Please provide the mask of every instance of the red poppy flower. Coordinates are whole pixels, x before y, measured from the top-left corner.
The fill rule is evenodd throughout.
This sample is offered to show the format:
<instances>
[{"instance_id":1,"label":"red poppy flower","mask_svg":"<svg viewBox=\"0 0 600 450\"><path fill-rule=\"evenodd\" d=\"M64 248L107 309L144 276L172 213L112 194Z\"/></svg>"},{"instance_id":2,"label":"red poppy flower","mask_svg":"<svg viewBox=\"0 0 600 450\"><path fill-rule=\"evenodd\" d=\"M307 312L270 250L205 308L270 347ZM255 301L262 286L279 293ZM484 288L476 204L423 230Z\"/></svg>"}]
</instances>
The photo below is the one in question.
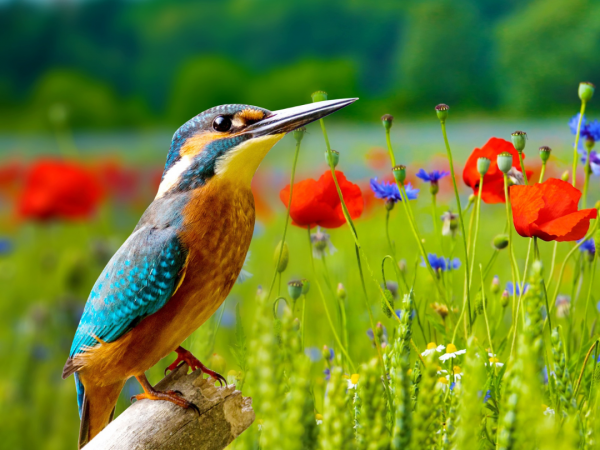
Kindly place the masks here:
<instances>
[{"instance_id":1,"label":"red poppy flower","mask_svg":"<svg viewBox=\"0 0 600 450\"><path fill-rule=\"evenodd\" d=\"M38 220L43 220L56 218L75 219L89 217L95 210L102 196L101 186L96 177L88 170L77 163L52 160L39 160L32 165L26 177L24 189L20 196L18 203L18 211L22 217Z\"/></svg>"},{"instance_id":2,"label":"red poppy flower","mask_svg":"<svg viewBox=\"0 0 600 450\"><path fill-rule=\"evenodd\" d=\"M345 223L341 203L330 171L326 171L318 180L308 179L295 184L290 212L294 225L304 228L308 227L321 226L325 228L337 228ZM336 171L336 176L351 218L357 218L361 216L364 206L364 201L359 186L348 181L342 171ZM290 187L289 185L280 191L280 200L287 206L289 198Z\"/></svg>"},{"instance_id":3,"label":"red poppy flower","mask_svg":"<svg viewBox=\"0 0 600 450\"><path fill-rule=\"evenodd\" d=\"M520 172L521 171L518 153L513 144L503 139L492 137L488 141L482 148L475 148L468 159L463 171L463 179L466 185L472 188L476 196L479 191L479 184L480 176L477 170L477 160L481 157L487 157L491 162L490 167L484 178L482 200L486 203L505 203L503 174L499 169L496 162L498 154L505 152L512 154L513 158L513 162L512 166ZM528 178L532 175L532 171L526 170Z\"/></svg>"},{"instance_id":4,"label":"red poppy flower","mask_svg":"<svg viewBox=\"0 0 600 450\"><path fill-rule=\"evenodd\" d=\"M582 193L570 184L559 179L551 178L542 183L531 186L515 185L510 187L510 195L515 228L520 235L526 237L538 237L545 241L573 241L583 238L589 229L589 220L597 218L597 209L578 210L578 203Z\"/></svg>"}]
</instances>

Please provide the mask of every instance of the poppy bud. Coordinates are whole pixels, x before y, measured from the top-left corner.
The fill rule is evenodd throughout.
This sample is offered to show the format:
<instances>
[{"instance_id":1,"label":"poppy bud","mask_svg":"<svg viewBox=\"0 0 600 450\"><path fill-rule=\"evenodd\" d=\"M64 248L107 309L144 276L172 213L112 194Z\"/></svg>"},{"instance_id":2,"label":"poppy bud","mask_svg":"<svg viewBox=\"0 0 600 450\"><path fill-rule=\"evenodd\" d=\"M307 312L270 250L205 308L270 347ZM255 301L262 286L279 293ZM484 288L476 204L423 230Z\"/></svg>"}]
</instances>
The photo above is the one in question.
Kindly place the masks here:
<instances>
[{"instance_id":1,"label":"poppy bud","mask_svg":"<svg viewBox=\"0 0 600 450\"><path fill-rule=\"evenodd\" d=\"M302 279L303 286L302 290L302 294L305 295L309 292L310 287L310 283L308 279Z\"/></svg>"},{"instance_id":2,"label":"poppy bud","mask_svg":"<svg viewBox=\"0 0 600 450\"><path fill-rule=\"evenodd\" d=\"M313 102L327 101L327 93L324 91L315 91L311 96Z\"/></svg>"},{"instance_id":3,"label":"poppy bud","mask_svg":"<svg viewBox=\"0 0 600 450\"><path fill-rule=\"evenodd\" d=\"M581 82L579 85L578 94L582 102L586 102L590 101L593 96L595 89L595 85L589 82Z\"/></svg>"},{"instance_id":4,"label":"poppy bud","mask_svg":"<svg viewBox=\"0 0 600 450\"><path fill-rule=\"evenodd\" d=\"M539 148L539 156L543 163L547 162L550 156L551 152L551 148L547 146L543 146Z\"/></svg>"},{"instance_id":5,"label":"poppy bud","mask_svg":"<svg viewBox=\"0 0 600 450\"><path fill-rule=\"evenodd\" d=\"M501 296L500 303L503 308L504 308L508 305L510 296L508 290L505 289L502 294Z\"/></svg>"},{"instance_id":6,"label":"poppy bud","mask_svg":"<svg viewBox=\"0 0 600 450\"><path fill-rule=\"evenodd\" d=\"M342 283L340 283L342 282L338 283L336 294L339 299L344 300L345 300L346 296L346 291Z\"/></svg>"},{"instance_id":7,"label":"poppy bud","mask_svg":"<svg viewBox=\"0 0 600 450\"><path fill-rule=\"evenodd\" d=\"M565 170L561 176L561 180L564 181L568 181L569 179L569 171L567 170Z\"/></svg>"},{"instance_id":8,"label":"poppy bud","mask_svg":"<svg viewBox=\"0 0 600 450\"><path fill-rule=\"evenodd\" d=\"M275 250L274 257L274 262L277 267L277 272L282 273L287 267L289 260L289 249L287 243L283 243L283 250L281 250L282 242L280 241ZM280 251L281 253L281 257L279 260Z\"/></svg>"},{"instance_id":9,"label":"poppy bud","mask_svg":"<svg viewBox=\"0 0 600 450\"><path fill-rule=\"evenodd\" d=\"M483 314L483 299L481 293L481 291L480 291L476 294L474 303L475 305L475 309L476 313L480 315Z\"/></svg>"},{"instance_id":10,"label":"poppy bud","mask_svg":"<svg viewBox=\"0 0 600 450\"><path fill-rule=\"evenodd\" d=\"M478 197L474 194L470 194L468 200L469 203L474 203L477 198Z\"/></svg>"},{"instance_id":11,"label":"poppy bud","mask_svg":"<svg viewBox=\"0 0 600 450\"><path fill-rule=\"evenodd\" d=\"M515 131L515 132L511 134L511 138L513 145L515 148L519 153L523 151L525 147L526 143L527 135L524 131Z\"/></svg>"},{"instance_id":12,"label":"poppy bud","mask_svg":"<svg viewBox=\"0 0 600 450\"><path fill-rule=\"evenodd\" d=\"M512 166L513 157L510 153L506 152L502 152L504 153L500 153L497 157L497 163L499 170L505 174L507 174L510 170Z\"/></svg>"},{"instance_id":13,"label":"poppy bud","mask_svg":"<svg viewBox=\"0 0 600 450\"><path fill-rule=\"evenodd\" d=\"M478 173L482 176L483 176L488 172L491 162L488 158L484 157L480 157L477 161L477 167Z\"/></svg>"},{"instance_id":14,"label":"poppy bud","mask_svg":"<svg viewBox=\"0 0 600 450\"><path fill-rule=\"evenodd\" d=\"M403 185L404 182L406 177L406 166L402 165L397 165L392 169L395 180L402 185Z\"/></svg>"},{"instance_id":15,"label":"poppy bud","mask_svg":"<svg viewBox=\"0 0 600 450\"><path fill-rule=\"evenodd\" d=\"M386 131L389 131L391 128L393 121L393 116L389 114L386 114L381 117L381 118L383 125Z\"/></svg>"},{"instance_id":16,"label":"poppy bud","mask_svg":"<svg viewBox=\"0 0 600 450\"><path fill-rule=\"evenodd\" d=\"M391 318L392 312L388 306L388 302L392 309L393 311L394 307L394 299L393 295L391 291L387 289L384 289L384 295L387 302L382 298L381 303L382 312L389 318Z\"/></svg>"},{"instance_id":17,"label":"poppy bud","mask_svg":"<svg viewBox=\"0 0 600 450\"><path fill-rule=\"evenodd\" d=\"M500 284L499 277L496 275L495 275L492 281L491 286L491 292L495 295L499 293L500 291Z\"/></svg>"},{"instance_id":18,"label":"poppy bud","mask_svg":"<svg viewBox=\"0 0 600 450\"><path fill-rule=\"evenodd\" d=\"M387 211L391 211L394 208L395 202L393 199L387 198L384 204L385 208Z\"/></svg>"},{"instance_id":19,"label":"poppy bud","mask_svg":"<svg viewBox=\"0 0 600 450\"><path fill-rule=\"evenodd\" d=\"M335 150L330 150L330 153L329 151L325 151L325 159L328 165L333 165L334 169L338 165L339 161L339 152Z\"/></svg>"},{"instance_id":20,"label":"poppy bud","mask_svg":"<svg viewBox=\"0 0 600 450\"><path fill-rule=\"evenodd\" d=\"M502 235L497 235L493 240L493 245L495 249L500 250L501 250L507 247L509 243L509 240L508 235L504 234L500 234Z\"/></svg>"},{"instance_id":21,"label":"poppy bud","mask_svg":"<svg viewBox=\"0 0 600 450\"><path fill-rule=\"evenodd\" d=\"M299 144L302 140L305 134L306 130L305 126L297 129L292 132L293 137L296 141Z\"/></svg>"},{"instance_id":22,"label":"poppy bud","mask_svg":"<svg viewBox=\"0 0 600 450\"><path fill-rule=\"evenodd\" d=\"M295 301L299 298L302 293L303 285L302 281L294 280L295 281L290 281L288 284L288 293L291 298Z\"/></svg>"},{"instance_id":23,"label":"poppy bud","mask_svg":"<svg viewBox=\"0 0 600 450\"><path fill-rule=\"evenodd\" d=\"M448 114L449 106L445 104L440 104L435 107L436 114L439 120L443 123L444 123L448 116Z\"/></svg>"},{"instance_id":24,"label":"poppy bud","mask_svg":"<svg viewBox=\"0 0 600 450\"><path fill-rule=\"evenodd\" d=\"M430 184L430 191L432 195L436 195L439 191L439 185L437 181L432 181Z\"/></svg>"},{"instance_id":25,"label":"poppy bud","mask_svg":"<svg viewBox=\"0 0 600 450\"><path fill-rule=\"evenodd\" d=\"M586 138L585 143L584 141L584 146L588 153L592 150L595 144L595 142L594 138L590 136L591 137Z\"/></svg>"}]
</instances>

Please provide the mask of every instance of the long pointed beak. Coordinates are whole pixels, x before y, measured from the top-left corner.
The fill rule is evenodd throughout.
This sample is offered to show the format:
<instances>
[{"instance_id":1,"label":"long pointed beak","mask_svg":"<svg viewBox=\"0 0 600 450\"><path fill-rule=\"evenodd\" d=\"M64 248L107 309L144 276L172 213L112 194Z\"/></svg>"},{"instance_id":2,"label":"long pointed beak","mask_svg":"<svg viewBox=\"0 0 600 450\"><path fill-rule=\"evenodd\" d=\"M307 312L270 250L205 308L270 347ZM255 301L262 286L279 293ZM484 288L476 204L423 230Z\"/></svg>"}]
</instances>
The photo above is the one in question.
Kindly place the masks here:
<instances>
[{"instance_id":1,"label":"long pointed beak","mask_svg":"<svg viewBox=\"0 0 600 450\"><path fill-rule=\"evenodd\" d=\"M280 110L273 112L263 119L247 127L245 133L251 133L254 137L286 133L295 130L307 124L322 118L330 114L355 102L359 98L351 98L347 99L328 100Z\"/></svg>"}]
</instances>

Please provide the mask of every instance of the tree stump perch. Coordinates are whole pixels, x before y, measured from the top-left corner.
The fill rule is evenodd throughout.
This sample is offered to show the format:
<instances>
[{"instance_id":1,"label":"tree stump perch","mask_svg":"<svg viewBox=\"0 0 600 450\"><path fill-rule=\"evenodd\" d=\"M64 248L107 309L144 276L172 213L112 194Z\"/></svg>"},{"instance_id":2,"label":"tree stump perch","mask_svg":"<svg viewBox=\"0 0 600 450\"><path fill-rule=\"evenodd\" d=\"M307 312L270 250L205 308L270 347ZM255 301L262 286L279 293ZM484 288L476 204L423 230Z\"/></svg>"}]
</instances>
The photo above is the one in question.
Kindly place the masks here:
<instances>
[{"instance_id":1,"label":"tree stump perch","mask_svg":"<svg viewBox=\"0 0 600 450\"><path fill-rule=\"evenodd\" d=\"M235 390L235 385L216 387L212 378L204 379L200 370L187 374L188 366L185 364L168 375L154 387L159 390L177 390L183 393L184 397L198 407L200 414L192 409L184 409L169 402L145 400L138 401L128 408L85 446L85 450L170 450L174 449L217 450L223 449L253 423L255 416L251 404L251 398L242 396L240 391Z\"/></svg>"}]
</instances>

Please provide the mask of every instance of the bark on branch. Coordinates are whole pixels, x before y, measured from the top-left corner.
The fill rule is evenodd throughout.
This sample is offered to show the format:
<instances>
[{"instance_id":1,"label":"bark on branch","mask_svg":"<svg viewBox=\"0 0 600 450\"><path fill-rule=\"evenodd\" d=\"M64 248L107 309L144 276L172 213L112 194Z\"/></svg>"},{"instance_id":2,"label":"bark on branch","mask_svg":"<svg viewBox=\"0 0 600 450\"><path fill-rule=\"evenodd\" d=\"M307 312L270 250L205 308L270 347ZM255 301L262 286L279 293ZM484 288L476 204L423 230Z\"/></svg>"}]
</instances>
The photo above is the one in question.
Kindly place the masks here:
<instances>
[{"instance_id":1,"label":"bark on branch","mask_svg":"<svg viewBox=\"0 0 600 450\"><path fill-rule=\"evenodd\" d=\"M242 396L240 391L235 390L235 386L215 387L213 379L204 379L199 370L186 375L188 365L184 365L167 376L154 387L159 390L177 390L183 393L184 397L195 404L200 409L200 415L191 409L185 410L169 402L144 400L136 402L126 410L85 446L85 450L170 450L174 449L215 450L223 449L253 423L255 416L251 404L251 398Z\"/></svg>"}]
</instances>

